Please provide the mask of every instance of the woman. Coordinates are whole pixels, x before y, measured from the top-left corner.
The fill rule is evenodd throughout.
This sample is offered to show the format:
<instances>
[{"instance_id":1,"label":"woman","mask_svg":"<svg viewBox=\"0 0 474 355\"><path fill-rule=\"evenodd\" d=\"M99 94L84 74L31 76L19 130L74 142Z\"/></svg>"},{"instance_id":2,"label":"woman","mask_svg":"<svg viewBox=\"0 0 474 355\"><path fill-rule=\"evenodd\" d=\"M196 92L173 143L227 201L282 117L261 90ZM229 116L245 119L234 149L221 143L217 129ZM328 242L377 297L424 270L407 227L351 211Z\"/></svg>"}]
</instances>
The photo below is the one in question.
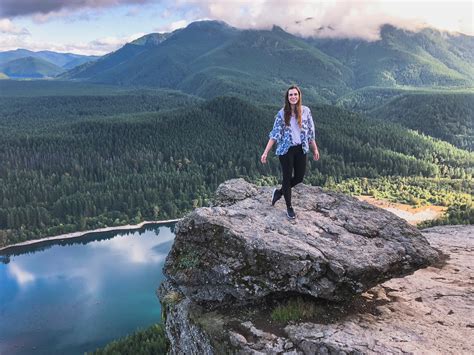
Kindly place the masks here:
<instances>
[{"instance_id":1,"label":"woman","mask_svg":"<svg viewBox=\"0 0 474 355\"><path fill-rule=\"evenodd\" d=\"M285 106L280 110L276 116L273 128L269 135L269 139L264 152L261 157L261 162L265 165L268 153L277 141L277 146L276 153L279 157L283 176L283 180L281 189L274 189L272 197L272 206L284 195L287 208L287 217L293 220L296 216L291 201L291 188L299 183L303 181L306 168L306 155L309 151L310 145L313 152L313 158L315 161L319 160L319 152L315 140L315 136L314 123L312 118L310 109L302 104L301 90L296 86L291 86L287 91L285 97Z\"/></svg>"}]
</instances>

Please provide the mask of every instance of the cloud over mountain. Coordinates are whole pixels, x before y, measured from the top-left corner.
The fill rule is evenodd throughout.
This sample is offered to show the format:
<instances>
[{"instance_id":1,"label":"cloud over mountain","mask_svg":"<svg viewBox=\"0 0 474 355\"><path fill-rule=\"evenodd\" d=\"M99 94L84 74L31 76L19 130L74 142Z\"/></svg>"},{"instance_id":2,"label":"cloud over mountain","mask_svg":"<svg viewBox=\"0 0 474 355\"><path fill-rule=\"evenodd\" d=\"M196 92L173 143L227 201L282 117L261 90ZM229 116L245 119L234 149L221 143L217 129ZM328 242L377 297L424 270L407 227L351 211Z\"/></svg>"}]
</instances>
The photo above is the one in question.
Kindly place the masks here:
<instances>
[{"instance_id":1,"label":"cloud over mountain","mask_svg":"<svg viewBox=\"0 0 474 355\"><path fill-rule=\"evenodd\" d=\"M474 34L473 14L474 4L469 0L442 0L438 1L426 0L401 0L397 1L389 0L294 0L290 1L280 0L255 0L251 1L237 0L226 1L218 0L178 0L169 3L159 0L44 0L40 1L22 0L2 0L0 4L0 18L11 18L25 16L32 16L39 22L48 20L59 14L66 15L80 11L138 5L159 5L162 13L171 13L179 15L173 21L182 21L189 23L198 19L222 20L238 28L259 29L268 29L276 24L291 33L305 36L362 38L370 40L378 39L381 25L389 23L397 27L412 30L427 26L445 30L461 32L470 35ZM128 13L133 17L133 9Z\"/></svg>"},{"instance_id":2,"label":"cloud over mountain","mask_svg":"<svg viewBox=\"0 0 474 355\"><path fill-rule=\"evenodd\" d=\"M103 54L116 49L123 44L130 33L169 32L181 28L194 21L206 19L223 21L239 29L270 29L275 25L294 35L306 37L345 38L358 38L372 41L380 39L381 25L388 24L413 31L428 27L474 35L474 24L473 17L474 3L469 0L397 0L251 0L179 0L168 2L159 0L0 0L0 50L8 50L20 47L32 49L67 50L85 54ZM38 35L37 27L52 24L61 29L58 33L67 33L70 28L77 32L85 33L84 39L76 38L72 41L62 38L58 40L55 31L48 31L48 37ZM117 26L110 18L123 19L124 15L129 26ZM92 27L101 28L100 32L91 34Z\"/></svg>"},{"instance_id":3,"label":"cloud over mountain","mask_svg":"<svg viewBox=\"0 0 474 355\"><path fill-rule=\"evenodd\" d=\"M346 0L329 1L323 0L304 1L256 0L251 2L207 0L181 0L178 4L186 3L195 7L200 10L200 16L218 20L222 20L238 28L267 29L276 24L291 33L305 36L362 38L370 40L378 39L381 25L389 23L397 27L413 30L428 26L446 30L462 32L468 34L474 34L473 15L474 4L470 1L438 1L422 0L408 1L372 0L368 1Z\"/></svg>"}]
</instances>

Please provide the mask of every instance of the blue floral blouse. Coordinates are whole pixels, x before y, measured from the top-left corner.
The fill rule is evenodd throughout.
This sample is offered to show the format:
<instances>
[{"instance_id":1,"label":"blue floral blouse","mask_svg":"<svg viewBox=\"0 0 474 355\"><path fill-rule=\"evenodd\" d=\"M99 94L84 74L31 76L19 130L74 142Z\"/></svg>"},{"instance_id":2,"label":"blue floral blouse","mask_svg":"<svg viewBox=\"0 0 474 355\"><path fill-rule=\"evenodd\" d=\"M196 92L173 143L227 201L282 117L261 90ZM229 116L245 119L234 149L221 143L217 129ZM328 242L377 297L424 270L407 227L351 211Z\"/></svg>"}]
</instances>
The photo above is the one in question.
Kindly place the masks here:
<instances>
[{"instance_id":1,"label":"blue floral blouse","mask_svg":"<svg viewBox=\"0 0 474 355\"><path fill-rule=\"evenodd\" d=\"M282 108L275 117L274 125L272 130L269 134L269 138L274 139L277 143L276 155L283 155L287 153L290 147L294 145L291 133L291 126L285 126L284 119L284 109ZM309 143L311 140L315 140L315 133L314 124L310 109L306 106L302 106L302 124L300 136L303 150L305 154L309 152Z\"/></svg>"}]
</instances>

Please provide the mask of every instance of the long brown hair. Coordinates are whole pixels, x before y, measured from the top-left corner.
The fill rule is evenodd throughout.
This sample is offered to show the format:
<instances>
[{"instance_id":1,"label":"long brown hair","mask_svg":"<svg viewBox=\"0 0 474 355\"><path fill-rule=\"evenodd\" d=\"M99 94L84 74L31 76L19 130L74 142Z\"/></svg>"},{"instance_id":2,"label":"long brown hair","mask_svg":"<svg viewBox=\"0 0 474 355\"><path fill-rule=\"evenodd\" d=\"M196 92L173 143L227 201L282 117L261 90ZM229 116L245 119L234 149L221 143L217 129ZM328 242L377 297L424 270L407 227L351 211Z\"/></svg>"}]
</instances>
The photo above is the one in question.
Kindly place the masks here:
<instances>
[{"instance_id":1,"label":"long brown hair","mask_svg":"<svg viewBox=\"0 0 474 355\"><path fill-rule=\"evenodd\" d=\"M284 117L285 121L285 125L288 126L290 125L291 113L291 105L289 101L288 96L290 90L295 89L298 91L299 95L299 99L296 105L295 109L295 113L298 124L301 129L302 125L302 96L301 91L299 87L295 85L291 85L287 90L285 96Z\"/></svg>"}]
</instances>

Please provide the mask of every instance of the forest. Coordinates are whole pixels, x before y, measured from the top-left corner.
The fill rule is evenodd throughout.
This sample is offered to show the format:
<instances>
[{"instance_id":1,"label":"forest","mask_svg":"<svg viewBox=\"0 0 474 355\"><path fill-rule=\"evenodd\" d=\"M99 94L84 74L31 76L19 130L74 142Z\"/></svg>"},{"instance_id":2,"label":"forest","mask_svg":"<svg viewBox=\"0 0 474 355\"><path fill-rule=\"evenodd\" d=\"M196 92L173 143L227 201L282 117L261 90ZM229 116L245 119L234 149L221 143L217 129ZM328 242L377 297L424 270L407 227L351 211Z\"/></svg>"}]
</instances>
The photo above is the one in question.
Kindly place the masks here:
<instances>
[{"instance_id":1,"label":"forest","mask_svg":"<svg viewBox=\"0 0 474 355\"><path fill-rule=\"evenodd\" d=\"M96 350L90 354L99 355L133 354L142 355L165 354L168 346L168 341L167 341L164 328L162 324L156 324L145 329L136 331L136 332L125 337L111 342L104 347Z\"/></svg>"},{"instance_id":2,"label":"forest","mask_svg":"<svg viewBox=\"0 0 474 355\"><path fill-rule=\"evenodd\" d=\"M257 184L278 184L279 160L273 155L266 166L259 163L259 158L279 107L231 97L220 97L206 101L172 91L161 90L152 92L135 91L101 95L40 96L0 98L0 162L0 245L80 230L179 217L196 207L207 205L219 183L234 177L243 177ZM461 220L470 213L474 154L394 123L385 122L332 106L308 104L312 111L322 158L319 162L309 161L306 183L334 188L352 185L353 193L373 194L377 191L399 191L391 197L402 201L465 205L466 212L461 213ZM411 186L412 182L386 179L382 188L379 183L382 177L414 177L423 182L421 198L417 190L401 189L400 184ZM365 179L372 187L356 187L355 179ZM452 181L440 196L440 181Z\"/></svg>"},{"instance_id":3,"label":"forest","mask_svg":"<svg viewBox=\"0 0 474 355\"><path fill-rule=\"evenodd\" d=\"M399 96L379 107L370 111L371 116L380 119L399 123L411 129L416 130L430 136L435 137L448 142L460 148L472 151L474 150L474 93L462 92L452 92L448 93L432 92L423 92L425 93L407 94Z\"/></svg>"}]
</instances>

